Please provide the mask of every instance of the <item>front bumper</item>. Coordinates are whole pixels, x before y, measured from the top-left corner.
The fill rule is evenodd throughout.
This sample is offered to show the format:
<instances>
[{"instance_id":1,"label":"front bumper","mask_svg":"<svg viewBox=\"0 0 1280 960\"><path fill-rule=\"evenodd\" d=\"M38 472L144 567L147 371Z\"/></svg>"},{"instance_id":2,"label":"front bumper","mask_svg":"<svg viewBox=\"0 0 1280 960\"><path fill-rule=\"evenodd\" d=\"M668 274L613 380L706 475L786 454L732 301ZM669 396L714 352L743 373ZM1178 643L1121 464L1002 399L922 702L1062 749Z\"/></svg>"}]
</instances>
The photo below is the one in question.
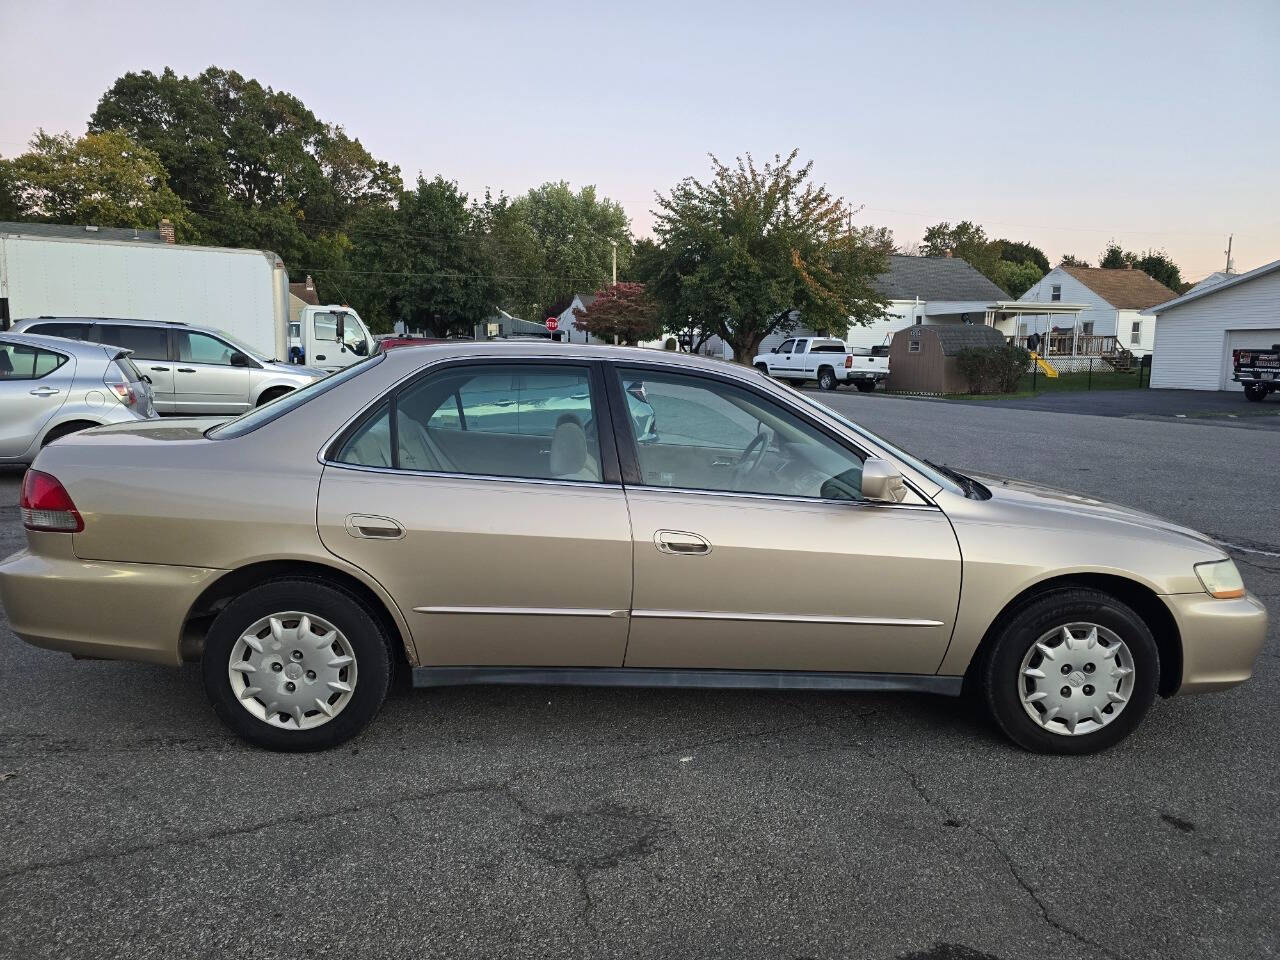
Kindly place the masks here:
<instances>
[{"instance_id":1,"label":"front bumper","mask_svg":"<svg viewBox=\"0 0 1280 960\"><path fill-rule=\"evenodd\" d=\"M185 618L204 588L223 571L212 569L153 564L79 560L71 552L71 536L55 533L31 533L32 540L39 543L39 554L24 550L0 562L0 597L14 633L32 645L84 656L180 665L180 641Z\"/></svg>"},{"instance_id":2,"label":"front bumper","mask_svg":"<svg viewBox=\"0 0 1280 960\"><path fill-rule=\"evenodd\" d=\"M1249 679L1252 674L1254 662L1266 639L1268 617L1264 605L1251 594L1236 600L1217 600L1203 593L1166 595L1162 598L1175 618L1182 641L1183 667L1179 693L1196 693L1228 688Z\"/></svg>"}]
</instances>

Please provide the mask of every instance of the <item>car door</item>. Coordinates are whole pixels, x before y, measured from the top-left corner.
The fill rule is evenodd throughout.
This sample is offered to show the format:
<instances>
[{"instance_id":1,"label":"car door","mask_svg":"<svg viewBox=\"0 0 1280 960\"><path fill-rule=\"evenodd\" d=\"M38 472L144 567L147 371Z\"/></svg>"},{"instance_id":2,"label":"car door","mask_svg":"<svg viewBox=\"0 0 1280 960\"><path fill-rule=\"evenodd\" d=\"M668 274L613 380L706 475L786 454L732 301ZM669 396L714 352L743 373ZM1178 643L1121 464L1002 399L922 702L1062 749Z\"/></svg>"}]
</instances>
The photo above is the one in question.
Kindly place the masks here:
<instances>
[{"instance_id":1,"label":"car door","mask_svg":"<svg viewBox=\"0 0 1280 960\"><path fill-rule=\"evenodd\" d=\"M142 374L149 378L156 411L160 413L178 413L176 402L174 364L169 358L169 333L167 328L143 325L102 323L95 326L95 339L100 343L121 347L132 351L132 360Z\"/></svg>"},{"instance_id":2,"label":"car door","mask_svg":"<svg viewBox=\"0 0 1280 960\"><path fill-rule=\"evenodd\" d=\"M174 328L171 332L174 349L174 413L213 414L239 413L249 408L251 377L249 366L236 363L237 356L247 360L241 352L222 339L203 332Z\"/></svg>"},{"instance_id":3,"label":"car door","mask_svg":"<svg viewBox=\"0 0 1280 960\"><path fill-rule=\"evenodd\" d=\"M0 336L0 459L15 459L23 456L70 395L74 380L75 360L68 355L5 339Z\"/></svg>"},{"instance_id":4,"label":"car door","mask_svg":"<svg viewBox=\"0 0 1280 960\"><path fill-rule=\"evenodd\" d=\"M771 375L783 377L788 376L792 370L792 359L796 342L795 339L787 339L780 344L777 349L777 354L770 366Z\"/></svg>"},{"instance_id":5,"label":"car door","mask_svg":"<svg viewBox=\"0 0 1280 960\"><path fill-rule=\"evenodd\" d=\"M791 357L790 368L794 378L804 378L812 375L808 368L809 358L807 351L809 340L801 338L796 340Z\"/></svg>"},{"instance_id":6,"label":"car door","mask_svg":"<svg viewBox=\"0 0 1280 960\"><path fill-rule=\"evenodd\" d=\"M622 666L631 596L631 533L599 368L588 363L529 361L438 363L373 406L329 450L319 492L318 525L325 547L378 579L410 619L421 663L427 666Z\"/></svg>"},{"instance_id":7,"label":"car door","mask_svg":"<svg viewBox=\"0 0 1280 960\"><path fill-rule=\"evenodd\" d=\"M941 511L914 493L905 504L872 503L859 498L863 451L777 399L724 377L618 364L610 382L619 416L616 431L633 532L634 588L626 667L830 671L933 674L941 662L952 630L960 590L960 553L951 525ZM644 397L644 404L626 404L622 385ZM649 438L638 444L629 437L641 429ZM635 420L651 409L651 424Z\"/></svg>"}]
</instances>

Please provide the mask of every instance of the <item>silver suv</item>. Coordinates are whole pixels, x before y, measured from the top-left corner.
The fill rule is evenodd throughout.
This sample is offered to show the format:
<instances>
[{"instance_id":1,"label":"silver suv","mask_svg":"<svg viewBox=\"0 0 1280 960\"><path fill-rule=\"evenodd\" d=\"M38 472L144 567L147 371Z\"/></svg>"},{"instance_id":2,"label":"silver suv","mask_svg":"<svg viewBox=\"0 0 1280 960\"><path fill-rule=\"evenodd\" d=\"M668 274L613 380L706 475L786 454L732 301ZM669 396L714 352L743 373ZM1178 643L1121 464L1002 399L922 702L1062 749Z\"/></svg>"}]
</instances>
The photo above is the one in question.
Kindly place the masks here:
<instances>
[{"instance_id":1,"label":"silver suv","mask_svg":"<svg viewBox=\"0 0 1280 960\"><path fill-rule=\"evenodd\" d=\"M163 414L239 414L328 375L324 370L284 363L264 357L226 333L212 328L169 322L100 318L66 318L42 317L18 321L13 329L24 332L80 339L119 346L132 351L134 360L151 381L157 410Z\"/></svg>"},{"instance_id":2,"label":"silver suv","mask_svg":"<svg viewBox=\"0 0 1280 960\"><path fill-rule=\"evenodd\" d=\"M96 425L144 420L156 416L150 386L128 357L128 352L116 347L52 337L11 333L0 335L0 463L30 463L41 448L59 437Z\"/></svg>"}]
</instances>

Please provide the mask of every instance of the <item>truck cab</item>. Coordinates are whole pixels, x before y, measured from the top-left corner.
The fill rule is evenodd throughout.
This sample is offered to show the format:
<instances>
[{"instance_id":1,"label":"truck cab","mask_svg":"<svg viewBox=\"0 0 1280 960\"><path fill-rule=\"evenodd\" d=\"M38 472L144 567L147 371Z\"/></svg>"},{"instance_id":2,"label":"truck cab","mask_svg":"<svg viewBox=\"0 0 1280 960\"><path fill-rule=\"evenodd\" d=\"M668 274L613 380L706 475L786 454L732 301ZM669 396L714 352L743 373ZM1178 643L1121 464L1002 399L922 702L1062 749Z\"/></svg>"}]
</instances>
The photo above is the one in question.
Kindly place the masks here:
<instances>
[{"instance_id":1,"label":"truck cab","mask_svg":"<svg viewBox=\"0 0 1280 960\"><path fill-rule=\"evenodd\" d=\"M309 305L291 296L291 315L288 327L287 360L292 363L302 364L332 372L346 367L371 354L374 346L373 338L355 310L343 305Z\"/></svg>"}]
</instances>

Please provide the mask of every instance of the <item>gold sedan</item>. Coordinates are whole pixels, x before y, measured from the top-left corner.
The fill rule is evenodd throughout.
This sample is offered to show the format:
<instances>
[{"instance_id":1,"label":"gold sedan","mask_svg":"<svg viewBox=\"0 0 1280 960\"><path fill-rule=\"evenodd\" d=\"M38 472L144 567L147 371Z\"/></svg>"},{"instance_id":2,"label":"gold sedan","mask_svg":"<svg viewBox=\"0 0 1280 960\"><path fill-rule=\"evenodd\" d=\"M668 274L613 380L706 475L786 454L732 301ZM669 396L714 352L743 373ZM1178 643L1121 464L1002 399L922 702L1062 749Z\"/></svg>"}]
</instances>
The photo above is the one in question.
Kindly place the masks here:
<instances>
[{"instance_id":1,"label":"gold sedan","mask_svg":"<svg viewBox=\"0 0 1280 960\"><path fill-rule=\"evenodd\" d=\"M1214 690L1246 681L1265 635L1266 615L1221 547L1201 534L1132 510L1008 481L973 478L921 461L751 369L655 351L496 343L407 347L381 354L225 424L181 420L103 427L68 438L42 451L22 484L22 511L29 547L0 564L0 594L15 632L30 643L81 655L176 664L198 659L214 709L241 737L265 747L298 751L332 746L359 732L379 710L394 670L408 669L416 686L504 683L973 692L1013 741L1037 752L1085 753L1116 744L1140 722L1156 696Z\"/></svg>"}]
</instances>

